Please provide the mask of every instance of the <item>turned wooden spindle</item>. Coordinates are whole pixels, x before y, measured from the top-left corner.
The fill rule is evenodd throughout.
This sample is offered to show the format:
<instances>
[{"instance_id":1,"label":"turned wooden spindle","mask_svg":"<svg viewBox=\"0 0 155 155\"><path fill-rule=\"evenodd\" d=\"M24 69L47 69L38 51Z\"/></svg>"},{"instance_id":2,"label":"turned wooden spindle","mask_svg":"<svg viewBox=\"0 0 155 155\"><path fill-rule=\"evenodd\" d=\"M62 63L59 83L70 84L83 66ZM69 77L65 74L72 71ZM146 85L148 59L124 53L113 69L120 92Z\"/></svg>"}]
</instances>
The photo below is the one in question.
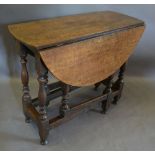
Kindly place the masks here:
<instances>
[{"instance_id":1,"label":"turned wooden spindle","mask_svg":"<svg viewBox=\"0 0 155 155\"><path fill-rule=\"evenodd\" d=\"M69 96L70 86L68 84L62 83L62 93L63 91L62 100L62 105L60 107L60 116L63 116L64 117L66 112L70 110L70 108L68 104L68 100Z\"/></svg>"},{"instance_id":2,"label":"turned wooden spindle","mask_svg":"<svg viewBox=\"0 0 155 155\"><path fill-rule=\"evenodd\" d=\"M27 58L26 60L27 55L24 49L20 48L20 55L21 61L20 59L21 65L21 79L23 86L23 94L22 98L23 110L25 117L25 122L29 123L30 121L30 117L27 115L26 110L27 112L27 107L28 107L30 103L31 105L31 95L30 97L28 82L29 84L29 75L27 69L26 62L27 64Z\"/></svg>"},{"instance_id":3,"label":"turned wooden spindle","mask_svg":"<svg viewBox=\"0 0 155 155\"><path fill-rule=\"evenodd\" d=\"M48 81L48 70L46 70L45 77L46 81L47 80L45 84L46 93L48 96L49 92ZM46 99L46 107L48 107L50 102L50 101Z\"/></svg>"},{"instance_id":4,"label":"turned wooden spindle","mask_svg":"<svg viewBox=\"0 0 155 155\"><path fill-rule=\"evenodd\" d=\"M46 68L42 63L39 57L38 59L37 57L36 66L38 76L39 88L38 96L39 102L39 114L40 114L39 118L40 118L38 122L39 132L40 138L40 142L42 145L46 145L48 143L47 139L49 132L49 120L48 120L46 108L47 98L48 84L47 86L48 80L48 75L47 77L48 72Z\"/></svg>"},{"instance_id":5,"label":"turned wooden spindle","mask_svg":"<svg viewBox=\"0 0 155 155\"><path fill-rule=\"evenodd\" d=\"M38 79L39 83L39 91L38 96L40 104L39 105L39 112L41 116L40 115L41 120L43 120L47 119L46 107L46 103L47 93L46 86L45 86L47 82L47 79L43 76L45 75L41 75Z\"/></svg>"},{"instance_id":6,"label":"turned wooden spindle","mask_svg":"<svg viewBox=\"0 0 155 155\"><path fill-rule=\"evenodd\" d=\"M107 94L107 96L106 100L102 102L102 113L104 113L104 115L110 106L110 104L112 100L112 82L114 75L111 75L108 79L108 80L105 90L104 89L103 94Z\"/></svg>"},{"instance_id":7,"label":"turned wooden spindle","mask_svg":"<svg viewBox=\"0 0 155 155\"><path fill-rule=\"evenodd\" d=\"M113 104L117 104L118 101L121 97L122 92L124 84L124 75L126 68L126 63L124 63L120 68L119 75L118 73L118 78L114 85L114 89L116 90L120 90L119 91L118 95L114 97Z\"/></svg>"},{"instance_id":8,"label":"turned wooden spindle","mask_svg":"<svg viewBox=\"0 0 155 155\"><path fill-rule=\"evenodd\" d=\"M31 99L28 86L28 74L26 66L26 55L24 51L21 55L22 73L21 77L23 85L23 107L26 118L27 121L30 117L37 124L39 131L41 145L47 144L47 137L49 133L49 129L52 129L69 120L88 107L92 105L96 102L102 102L102 109L104 114L106 112L112 102L116 104L121 95L123 87L123 79L125 68L124 62L127 61L133 50L144 32L145 26L144 22L138 19L118 13L109 11L97 12L64 17L38 21L33 21L22 23L12 24L8 26L10 32L27 54L34 56L38 77L39 88L38 97ZM95 85L96 91L99 87L104 88L101 94L97 95L97 91L93 97L90 98L72 105L68 103L69 99L69 91L81 87ZM62 103L60 107L60 114L51 116L47 114L48 102L53 99L62 96ZM47 70L61 83L56 83L48 86L48 74ZM113 73L117 71L119 68L120 70L117 81L113 81ZM101 89L98 92L99 93Z\"/></svg>"}]
</instances>

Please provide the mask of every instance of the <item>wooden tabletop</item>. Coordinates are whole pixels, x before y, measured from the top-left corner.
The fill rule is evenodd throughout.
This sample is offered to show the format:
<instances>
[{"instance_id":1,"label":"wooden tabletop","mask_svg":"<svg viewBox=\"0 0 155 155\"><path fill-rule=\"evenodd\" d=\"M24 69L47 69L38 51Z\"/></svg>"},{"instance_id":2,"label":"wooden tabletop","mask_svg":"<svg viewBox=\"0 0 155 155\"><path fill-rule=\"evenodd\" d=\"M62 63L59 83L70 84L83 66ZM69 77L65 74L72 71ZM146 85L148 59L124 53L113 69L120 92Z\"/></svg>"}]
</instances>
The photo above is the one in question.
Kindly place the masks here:
<instances>
[{"instance_id":1,"label":"wooden tabletop","mask_svg":"<svg viewBox=\"0 0 155 155\"><path fill-rule=\"evenodd\" d=\"M114 12L109 11L105 11L103 12L98 12L82 14L54 18L29 22L20 23L11 25L8 26L9 30L14 37L19 41L28 46L36 49L39 50L49 47L61 46L61 45L70 43L95 37L98 35L105 35L111 32L112 33L115 31L123 29L127 29L130 27L132 27L140 25L144 25L143 21L137 19L129 16Z\"/></svg>"}]
</instances>

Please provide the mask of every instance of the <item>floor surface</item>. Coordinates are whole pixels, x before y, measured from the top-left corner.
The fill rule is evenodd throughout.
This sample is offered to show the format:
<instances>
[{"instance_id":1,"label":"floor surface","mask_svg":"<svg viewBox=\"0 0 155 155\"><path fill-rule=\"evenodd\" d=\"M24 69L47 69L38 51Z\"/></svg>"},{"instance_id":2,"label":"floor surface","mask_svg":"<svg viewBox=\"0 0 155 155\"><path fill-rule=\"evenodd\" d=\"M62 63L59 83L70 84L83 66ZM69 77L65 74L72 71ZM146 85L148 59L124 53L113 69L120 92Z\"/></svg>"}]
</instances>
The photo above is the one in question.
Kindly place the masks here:
<instances>
[{"instance_id":1,"label":"floor surface","mask_svg":"<svg viewBox=\"0 0 155 155\"><path fill-rule=\"evenodd\" d=\"M93 109L94 107L87 111L82 113L72 120L50 131L49 140L49 144L45 146L41 146L39 143L39 138L36 126L32 123L27 125L24 121L24 117L22 113L21 96L21 85L19 80L13 79L9 81L0 81L0 101L1 105L0 112L0 150L112 150L155 150L155 81L141 78L133 77L126 77L125 81L126 83L124 88L123 95L117 106L112 105L107 114L103 115ZM91 91L87 88L83 90L77 90L74 94L76 98L75 100L78 101L82 98L91 96L96 92ZM31 88L32 96L35 96L37 86L36 82L32 80L31 84ZM55 102L51 103L51 110L53 105L59 102L60 100L56 98Z\"/></svg>"}]
</instances>

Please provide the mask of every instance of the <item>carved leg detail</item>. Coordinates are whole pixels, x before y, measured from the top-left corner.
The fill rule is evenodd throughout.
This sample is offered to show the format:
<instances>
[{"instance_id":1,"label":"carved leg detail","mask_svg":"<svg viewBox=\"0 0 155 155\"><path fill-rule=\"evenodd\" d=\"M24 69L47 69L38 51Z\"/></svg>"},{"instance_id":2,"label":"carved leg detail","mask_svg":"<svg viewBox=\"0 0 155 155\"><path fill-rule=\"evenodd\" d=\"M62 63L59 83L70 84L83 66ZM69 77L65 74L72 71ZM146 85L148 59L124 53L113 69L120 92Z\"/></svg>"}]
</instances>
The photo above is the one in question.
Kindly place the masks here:
<instances>
[{"instance_id":1,"label":"carved leg detail","mask_svg":"<svg viewBox=\"0 0 155 155\"><path fill-rule=\"evenodd\" d=\"M47 115L46 109L47 93L48 87L47 89L48 85L47 87L48 79L46 78L48 78L47 74L48 72L47 70L42 63L39 58L37 60L36 67L38 75L39 89L38 95L39 103L39 111L40 117L38 123L40 139L40 143L43 145L46 145L48 143L47 139L49 132L49 121Z\"/></svg>"},{"instance_id":2,"label":"carved leg detail","mask_svg":"<svg viewBox=\"0 0 155 155\"><path fill-rule=\"evenodd\" d=\"M113 104L117 104L118 100L122 97L121 96L124 84L124 79L123 81L124 75L124 74L126 67L126 63L125 63L121 66L120 71L118 76L118 80L115 82L114 87L115 90L119 90L119 94L118 95L114 97Z\"/></svg>"},{"instance_id":3,"label":"carved leg detail","mask_svg":"<svg viewBox=\"0 0 155 155\"><path fill-rule=\"evenodd\" d=\"M29 123L30 121L30 117L28 116L26 110L27 112L27 107L28 107L30 103L31 105L31 95L30 97L28 82L29 84L29 77L26 64L27 62L26 58L27 56L26 52L25 51L21 49L20 53L21 52L20 58L21 56L21 60L20 60L22 68L21 73L21 79L23 86L23 93L22 100L23 108L23 112L25 116L25 122Z\"/></svg>"},{"instance_id":4,"label":"carved leg detail","mask_svg":"<svg viewBox=\"0 0 155 155\"><path fill-rule=\"evenodd\" d=\"M49 94L49 90L48 86L47 82L48 84L48 69L45 74L45 79L47 80L45 84L45 86L47 94ZM46 107L50 106L49 105L49 102L51 101L46 100Z\"/></svg>"},{"instance_id":5,"label":"carved leg detail","mask_svg":"<svg viewBox=\"0 0 155 155\"><path fill-rule=\"evenodd\" d=\"M68 104L68 100L69 96L70 86L66 84L63 83L62 86L62 90L63 94L62 99L62 105L60 107L60 114L63 118L64 117L66 112L70 110L70 108Z\"/></svg>"},{"instance_id":6,"label":"carved leg detail","mask_svg":"<svg viewBox=\"0 0 155 155\"><path fill-rule=\"evenodd\" d=\"M108 78L108 82L106 87L104 91L103 92L104 95L106 92L107 96L107 99L106 100L102 102L102 111L105 115L106 112L110 106L111 100L112 102L112 85L113 75Z\"/></svg>"}]
</instances>

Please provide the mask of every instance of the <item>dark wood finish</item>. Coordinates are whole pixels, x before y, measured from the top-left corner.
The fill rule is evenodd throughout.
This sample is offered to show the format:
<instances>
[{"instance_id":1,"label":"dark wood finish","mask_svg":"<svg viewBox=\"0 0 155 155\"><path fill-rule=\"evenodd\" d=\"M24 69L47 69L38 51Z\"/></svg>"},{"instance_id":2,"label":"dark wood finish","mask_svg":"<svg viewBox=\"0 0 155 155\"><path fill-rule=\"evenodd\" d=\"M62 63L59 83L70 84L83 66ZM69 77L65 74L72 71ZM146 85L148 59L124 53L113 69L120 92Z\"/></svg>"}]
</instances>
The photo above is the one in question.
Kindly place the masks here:
<instances>
[{"instance_id":1,"label":"dark wood finish","mask_svg":"<svg viewBox=\"0 0 155 155\"><path fill-rule=\"evenodd\" d=\"M107 85L109 82L109 78L108 78L104 79L104 80L99 82L95 84L94 90L97 90L99 86L103 84L103 85L107 86Z\"/></svg>"},{"instance_id":2,"label":"dark wood finish","mask_svg":"<svg viewBox=\"0 0 155 155\"><path fill-rule=\"evenodd\" d=\"M57 88L49 90L49 93L47 95L47 99L46 99L48 103L50 103L48 102L54 99L62 96L63 95L62 88L58 86ZM38 97L34 98L32 100L33 105L36 107L39 105ZM70 87L70 92L74 90L80 88L78 87ZM54 83L54 85L57 85L57 83ZM48 106L48 104L45 105Z\"/></svg>"},{"instance_id":3,"label":"dark wood finish","mask_svg":"<svg viewBox=\"0 0 155 155\"><path fill-rule=\"evenodd\" d=\"M52 83L48 85L49 92L50 90L54 90L60 88L61 88L61 86L62 82L58 81L59 82Z\"/></svg>"},{"instance_id":4,"label":"dark wood finish","mask_svg":"<svg viewBox=\"0 0 155 155\"><path fill-rule=\"evenodd\" d=\"M43 145L46 145L48 143L47 139L49 132L49 121L47 115L46 107L47 101L47 89L48 91L47 85L48 87L47 83L48 81L47 77L48 78L47 74L48 72L44 65L42 63L39 56L38 58L37 56L36 61L36 68L38 76L39 88L38 96L39 102L39 114L40 114L38 123L40 139L40 143Z\"/></svg>"},{"instance_id":5,"label":"dark wood finish","mask_svg":"<svg viewBox=\"0 0 155 155\"><path fill-rule=\"evenodd\" d=\"M68 121L74 117L79 113L86 108L87 108L93 104L100 101L106 100L108 94L104 94L96 97L94 97L86 101L84 101L74 106L72 106L71 105L70 110L67 114L66 117L62 117L58 116L54 118L52 118L49 120L50 124L50 127L53 128L57 127L58 126L67 121ZM118 91L113 91L112 94L113 98L114 97L120 92Z\"/></svg>"},{"instance_id":6,"label":"dark wood finish","mask_svg":"<svg viewBox=\"0 0 155 155\"><path fill-rule=\"evenodd\" d=\"M114 12L110 11L102 11L104 12L100 12L88 13L76 15L61 17L51 19L41 20L35 21L9 25L9 30L15 38L24 44L28 46L39 50L44 48L63 45L86 39L95 37L101 35L107 34L107 32L110 32L114 30L128 29L129 27L133 28L137 25L144 25L143 21L137 19L129 16Z\"/></svg>"},{"instance_id":7,"label":"dark wood finish","mask_svg":"<svg viewBox=\"0 0 155 155\"><path fill-rule=\"evenodd\" d=\"M119 90L119 94L116 96L114 98L113 104L117 104L118 101L121 97L122 92L124 84L124 80L123 79L126 67L126 63L125 63L121 66L120 71L118 77L118 79L113 86L113 90Z\"/></svg>"},{"instance_id":8,"label":"dark wood finish","mask_svg":"<svg viewBox=\"0 0 155 155\"><path fill-rule=\"evenodd\" d=\"M97 90L98 88L102 83L103 82L99 82L95 84L94 90Z\"/></svg>"},{"instance_id":9,"label":"dark wood finish","mask_svg":"<svg viewBox=\"0 0 155 155\"><path fill-rule=\"evenodd\" d=\"M105 101L102 101L102 113L103 111L104 115L110 106L111 101L112 103L112 82L114 75L112 75L108 78L108 82L106 88L103 92L103 94L107 94L107 97Z\"/></svg>"},{"instance_id":10,"label":"dark wood finish","mask_svg":"<svg viewBox=\"0 0 155 155\"><path fill-rule=\"evenodd\" d=\"M62 105L60 107L60 114L63 118L65 116L66 112L67 112L71 109L70 108L68 104L68 100L69 96L70 86L64 83L62 83L62 94L63 92L62 99Z\"/></svg>"},{"instance_id":11,"label":"dark wood finish","mask_svg":"<svg viewBox=\"0 0 155 155\"><path fill-rule=\"evenodd\" d=\"M25 117L25 122L29 123L30 121L30 117L28 116L26 110L27 112L27 109L31 103L31 95L30 97L28 82L29 84L29 75L27 69L26 62L27 64L27 58L26 60L27 54L22 45L19 45L20 49L18 50L20 50L20 54L21 60L20 59L21 65L21 79L23 86L23 94L22 98L23 110Z\"/></svg>"},{"instance_id":12,"label":"dark wood finish","mask_svg":"<svg viewBox=\"0 0 155 155\"><path fill-rule=\"evenodd\" d=\"M38 123L40 119L40 115L38 111L36 109L32 104L30 104L27 109L26 112L29 117L35 122Z\"/></svg>"},{"instance_id":13,"label":"dark wood finish","mask_svg":"<svg viewBox=\"0 0 155 155\"><path fill-rule=\"evenodd\" d=\"M43 61L46 65L48 69L56 78L65 83L70 85L82 87L80 86L87 86L92 85L107 78L122 66L123 63L128 59L137 43L141 35L144 30L143 26L115 33L111 35L98 37L88 40L55 48L46 49L41 51L40 54Z\"/></svg>"},{"instance_id":14,"label":"dark wood finish","mask_svg":"<svg viewBox=\"0 0 155 155\"><path fill-rule=\"evenodd\" d=\"M57 116L53 118L49 118L49 122L50 128L53 128L58 126L67 121L71 119L75 116L80 112L86 108L87 108L92 105L90 104L95 104L97 102L106 100L108 95L109 94L105 93L103 94L92 98L82 102L76 105L72 106L70 106L70 111L67 113L66 113L65 117L61 117L61 115ZM34 108L33 106L30 106L28 110L28 114L32 117L31 118L37 122L39 121L40 115ZM114 97L118 95L119 94L119 90L114 90L116 91L112 91L112 97Z\"/></svg>"},{"instance_id":15,"label":"dark wood finish","mask_svg":"<svg viewBox=\"0 0 155 155\"><path fill-rule=\"evenodd\" d=\"M48 143L47 138L48 138L49 130L69 120L88 107L95 102L102 102L102 110L104 114L107 111L112 101L115 105L121 96L124 83L123 79L125 70L125 63L128 59L141 36L144 30L144 22L135 18L109 11L104 12L99 12L83 14L36 21L22 23L9 25L9 31L19 43L20 47L20 53L22 69L21 74L21 78L23 86L23 95L22 99L23 107L23 111L27 122L32 120L37 124L40 137L40 142L43 146ZM105 87L102 94L96 97L91 98L75 105L69 104L69 94L71 91L83 86L94 85L96 90L102 83ZM39 89L37 98L31 99L28 83L29 83L29 77L26 65L27 62L26 57L28 54L34 57L36 64L36 69L38 76ZM57 117L51 118L47 113L49 102L55 98L62 96L62 103L60 107L60 112ZM59 81L53 84L48 84L48 71L52 73ZM113 78L117 70L119 70L118 79L113 83Z\"/></svg>"}]
</instances>

